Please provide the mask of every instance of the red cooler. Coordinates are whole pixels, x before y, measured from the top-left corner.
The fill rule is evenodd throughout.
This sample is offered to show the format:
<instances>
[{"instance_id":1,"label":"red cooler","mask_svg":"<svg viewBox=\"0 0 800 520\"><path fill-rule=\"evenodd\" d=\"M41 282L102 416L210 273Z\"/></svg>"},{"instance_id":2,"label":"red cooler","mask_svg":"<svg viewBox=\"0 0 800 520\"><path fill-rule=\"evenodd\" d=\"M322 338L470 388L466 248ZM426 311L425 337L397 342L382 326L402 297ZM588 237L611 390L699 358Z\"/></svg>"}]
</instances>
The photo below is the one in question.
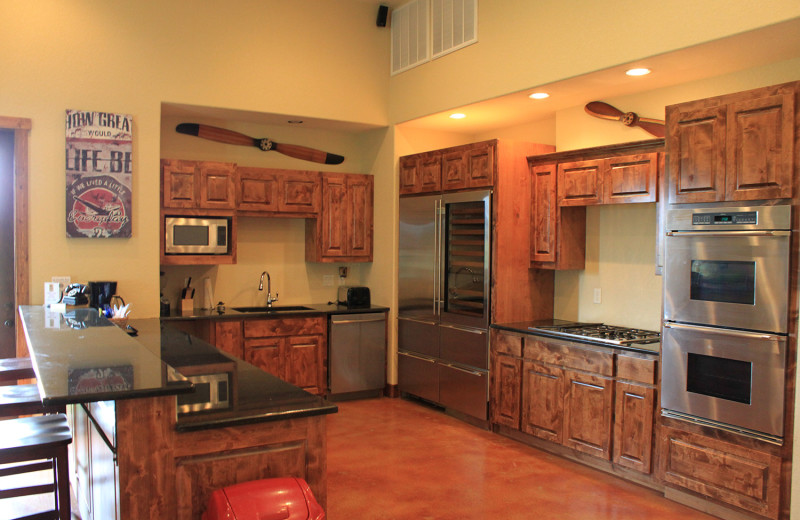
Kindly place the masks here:
<instances>
[{"instance_id":1,"label":"red cooler","mask_svg":"<svg viewBox=\"0 0 800 520\"><path fill-rule=\"evenodd\" d=\"M315 499L307 483L302 478L273 478L246 482L221 488L213 492L206 511L203 515L203 520L324 520L326 516L322 508Z\"/></svg>"}]
</instances>

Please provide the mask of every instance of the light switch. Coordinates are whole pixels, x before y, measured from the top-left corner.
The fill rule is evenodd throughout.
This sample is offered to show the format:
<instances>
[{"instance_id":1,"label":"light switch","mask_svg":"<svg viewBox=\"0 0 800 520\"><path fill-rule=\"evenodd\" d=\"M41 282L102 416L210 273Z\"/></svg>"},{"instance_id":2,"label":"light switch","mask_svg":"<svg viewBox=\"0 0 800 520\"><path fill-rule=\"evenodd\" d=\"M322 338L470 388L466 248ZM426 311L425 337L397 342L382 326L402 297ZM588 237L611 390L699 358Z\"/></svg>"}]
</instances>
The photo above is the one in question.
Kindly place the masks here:
<instances>
[{"instance_id":1,"label":"light switch","mask_svg":"<svg viewBox=\"0 0 800 520\"><path fill-rule=\"evenodd\" d=\"M601 288L594 288L593 301L596 305L601 303Z\"/></svg>"}]
</instances>

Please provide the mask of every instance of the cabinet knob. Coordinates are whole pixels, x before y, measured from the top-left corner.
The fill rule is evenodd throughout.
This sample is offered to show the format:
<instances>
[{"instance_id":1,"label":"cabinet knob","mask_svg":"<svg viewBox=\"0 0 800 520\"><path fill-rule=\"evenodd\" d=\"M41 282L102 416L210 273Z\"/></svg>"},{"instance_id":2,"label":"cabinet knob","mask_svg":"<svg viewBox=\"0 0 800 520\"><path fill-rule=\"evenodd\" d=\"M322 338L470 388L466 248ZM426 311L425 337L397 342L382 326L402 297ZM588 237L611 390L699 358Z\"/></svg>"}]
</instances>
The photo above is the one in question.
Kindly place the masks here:
<instances>
[{"instance_id":1,"label":"cabinet knob","mask_svg":"<svg viewBox=\"0 0 800 520\"><path fill-rule=\"evenodd\" d=\"M15 327L14 326L14 321L12 320L5 320L4 323L5 326L11 328Z\"/></svg>"}]
</instances>

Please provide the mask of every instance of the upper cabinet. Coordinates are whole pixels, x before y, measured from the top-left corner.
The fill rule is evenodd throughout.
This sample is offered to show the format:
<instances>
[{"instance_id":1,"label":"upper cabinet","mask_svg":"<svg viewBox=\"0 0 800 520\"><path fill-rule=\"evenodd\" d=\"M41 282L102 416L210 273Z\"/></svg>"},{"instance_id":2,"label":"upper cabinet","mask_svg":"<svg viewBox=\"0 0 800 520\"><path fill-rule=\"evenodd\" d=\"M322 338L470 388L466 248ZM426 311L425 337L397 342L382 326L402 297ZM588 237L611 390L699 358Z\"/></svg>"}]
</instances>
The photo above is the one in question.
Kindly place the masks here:
<instances>
[{"instance_id":1,"label":"upper cabinet","mask_svg":"<svg viewBox=\"0 0 800 520\"><path fill-rule=\"evenodd\" d=\"M162 160L162 204L165 208L188 209L220 209L229 210L235 207L234 173L235 165L231 163L204 161Z\"/></svg>"},{"instance_id":2,"label":"upper cabinet","mask_svg":"<svg viewBox=\"0 0 800 520\"><path fill-rule=\"evenodd\" d=\"M373 253L372 241L373 231L373 177L369 175L326 173L322 173L322 190L323 196L321 213L317 219L306 220L306 260L314 262L371 262Z\"/></svg>"},{"instance_id":3,"label":"upper cabinet","mask_svg":"<svg viewBox=\"0 0 800 520\"><path fill-rule=\"evenodd\" d=\"M527 157L531 179L531 249L530 254L531 266L535 268L560 270L583 269L585 264L586 205L654 202L658 200L658 178L663 169L664 141L659 139L629 143Z\"/></svg>"},{"instance_id":4,"label":"upper cabinet","mask_svg":"<svg viewBox=\"0 0 800 520\"><path fill-rule=\"evenodd\" d=\"M496 140L476 143L401 157L399 174L400 180L400 195L407 195L459 190L493 186L495 179L495 166Z\"/></svg>"},{"instance_id":5,"label":"upper cabinet","mask_svg":"<svg viewBox=\"0 0 800 520\"><path fill-rule=\"evenodd\" d=\"M670 106L666 107L666 143L669 171L669 203L691 203L791 198L796 140L795 125L797 110L797 94L800 89L800 81Z\"/></svg>"},{"instance_id":6,"label":"upper cabinet","mask_svg":"<svg viewBox=\"0 0 800 520\"><path fill-rule=\"evenodd\" d=\"M321 204L321 177L319 172L247 167L236 167L236 191L238 203L236 209L241 214L256 216L316 216L319 212Z\"/></svg>"}]
</instances>

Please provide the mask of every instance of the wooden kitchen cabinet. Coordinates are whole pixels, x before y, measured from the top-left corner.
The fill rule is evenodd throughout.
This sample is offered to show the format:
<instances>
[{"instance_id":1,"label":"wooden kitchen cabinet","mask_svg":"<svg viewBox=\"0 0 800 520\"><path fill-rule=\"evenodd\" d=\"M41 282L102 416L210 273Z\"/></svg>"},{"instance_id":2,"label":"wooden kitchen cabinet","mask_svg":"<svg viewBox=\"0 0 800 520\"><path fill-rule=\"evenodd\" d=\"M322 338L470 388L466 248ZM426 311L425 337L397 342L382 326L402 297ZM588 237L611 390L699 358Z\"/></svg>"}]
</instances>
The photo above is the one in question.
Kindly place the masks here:
<instances>
[{"instance_id":1,"label":"wooden kitchen cabinet","mask_svg":"<svg viewBox=\"0 0 800 520\"><path fill-rule=\"evenodd\" d=\"M609 377L573 371L565 371L566 391L564 409L564 423L563 444L575 450L609 461L611 457L611 447L614 387L613 380Z\"/></svg>"},{"instance_id":2,"label":"wooden kitchen cabinet","mask_svg":"<svg viewBox=\"0 0 800 520\"><path fill-rule=\"evenodd\" d=\"M165 159L161 161L162 171L162 207L166 208L224 210L229 210L235 207L234 173L235 165L231 163L204 161L191 161Z\"/></svg>"},{"instance_id":3,"label":"wooden kitchen cabinet","mask_svg":"<svg viewBox=\"0 0 800 520\"><path fill-rule=\"evenodd\" d=\"M522 336L499 332L493 329L491 333L491 361L490 400L492 404L490 408L491 422L520 430L521 406L522 359Z\"/></svg>"},{"instance_id":4,"label":"wooden kitchen cabinet","mask_svg":"<svg viewBox=\"0 0 800 520\"><path fill-rule=\"evenodd\" d=\"M716 502L742 509L772 519L778 519L780 514L781 476L781 457L777 454L754 449L735 443L675 428L662 426L661 442L662 446L659 472L666 486L665 495L670 498L672 489L698 494Z\"/></svg>"},{"instance_id":5,"label":"wooden kitchen cabinet","mask_svg":"<svg viewBox=\"0 0 800 520\"><path fill-rule=\"evenodd\" d=\"M574 269L583 269L585 264L585 208L560 208L557 204L556 192L558 167L556 163L531 166L531 240L531 266L536 268L561 270Z\"/></svg>"},{"instance_id":6,"label":"wooden kitchen cabinet","mask_svg":"<svg viewBox=\"0 0 800 520\"><path fill-rule=\"evenodd\" d=\"M654 152L642 154L626 155L616 157L568 162L558 164L558 206L583 206L588 205L651 202L655 202L657 197L657 183L659 168L659 154Z\"/></svg>"},{"instance_id":7,"label":"wooden kitchen cabinet","mask_svg":"<svg viewBox=\"0 0 800 520\"><path fill-rule=\"evenodd\" d=\"M326 377L325 370L327 338L327 321L325 316L293 317L243 320L244 360L270 373L311 393L322 395L326 392Z\"/></svg>"},{"instance_id":8,"label":"wooden kitchen cabinet","mask_svg":"<svg viewBox=\"0 0 800 520\"><path fill-rule=\"evenodd\" d=\"M371 262L373 257L373 208L374 178L369 175L322 173L322 186L323 200L319 218L306 220L306 261L315 262Z\"/></svg>"},{"instance_id":9,"label":"wooden kitchen cabinet","mask_svg":"<svg viewBox=\"0 0 800 520\"><path fill-rule=\"evenodd\" d=\"M800 89L800 81L669 106L666 109L666 143L669 171L669 203L692 203L791 198L793 194L792 188L796 139L794 132L797 113L797 94Z\"/></svg>"},{"instance_id":10,"label":"wooden kitchen cabinet","mask_svg":"<svg viewBox=\"0 0 800 520\"><path fill-rule=\"evenodd\" d=\"M240 359L244 359L244 350L242 326L242 320L209 320L213 322L214 332L214 345L221 350L230 354Z\"/></svg>"},{"instance_id":11,"label":"wooden kitchen cabinet","mask_svg":"<svg viewBox=\"0 0 800 520\"><path fill-rule=\"evenodd\" d=\"M616 356L615 410L613 448L613 463L646 474L651 473L654 450L654 433L655 427L658 368L656 359L651 356L638 356L634 354Z\"/></svg>"},{"instance_id":12,"label":"wooden kitchen cabinet","mask_svg":"<svg viewBox=\"0 0 800 520\"><path fill-rule=\"evenodd\" d=\"M273 216L316 217L320 210L321 202L321 178L319 172L265 168L245 167L238 166L236 172L237 213L250 216Z\"/></svg>"},{"instance_id":13,"label":"wooden kitchen cabinet","mask_svg":"<svg viewBox=\"0 0 800 520\"><path fill-rule=\"evenodd\" d=\"M521 430L526 433L557 444L562 444L563 438L565 373L562 367L550 366L525 360L523 364L522 399L522 407Z\"/></svg>"},{"instance_id":14,"label":"wooden kitchen cabinet","mask_svg":"<svg viewBox=\"0 0 800 520\"><path fill-rule=\"evenodd\" d=\"M494 186L495 181L497 141L492 140L400 157L400 195L443 192Z\"/></svg>"}]
</instances>

